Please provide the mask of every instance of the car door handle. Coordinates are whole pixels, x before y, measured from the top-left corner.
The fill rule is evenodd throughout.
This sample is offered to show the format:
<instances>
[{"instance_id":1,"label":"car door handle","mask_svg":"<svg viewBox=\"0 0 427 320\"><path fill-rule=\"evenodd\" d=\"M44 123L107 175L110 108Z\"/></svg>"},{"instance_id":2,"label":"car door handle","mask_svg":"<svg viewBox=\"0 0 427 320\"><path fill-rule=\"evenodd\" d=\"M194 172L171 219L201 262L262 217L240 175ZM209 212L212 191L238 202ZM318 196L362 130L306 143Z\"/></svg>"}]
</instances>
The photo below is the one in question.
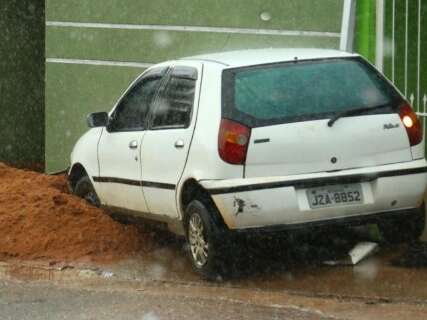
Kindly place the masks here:
<instances>
[{"instance_id":1,"label":"car door handle","mask_svg":"<svg viewBox=\"0 0 427 320\"><path fill-rule=\"evenodd\" d=\"M181 139L180 139L176 141L174 145L176 149L177 148L183 148L185 145L184 141Z\"/></svg>"},{"instance_id":2,"label":"car door handle","mask_svg":"<svg viewBox=\"0 0 427 320\"><path fill-rule=\"evenodd\" d=\"M138 142L135 140L133 140L129 142L129 148L132 149L136 149L138 146Z\"/></svg>"}]
</instances>

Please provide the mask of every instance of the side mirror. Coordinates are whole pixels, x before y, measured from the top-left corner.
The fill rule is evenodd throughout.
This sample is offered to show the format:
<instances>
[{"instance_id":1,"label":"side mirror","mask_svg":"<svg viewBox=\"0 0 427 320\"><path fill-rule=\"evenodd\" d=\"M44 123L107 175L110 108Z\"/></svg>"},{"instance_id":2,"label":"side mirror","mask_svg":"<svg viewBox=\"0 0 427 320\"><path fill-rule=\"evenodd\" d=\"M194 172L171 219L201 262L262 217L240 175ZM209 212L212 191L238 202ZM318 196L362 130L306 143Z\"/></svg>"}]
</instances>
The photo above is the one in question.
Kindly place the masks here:
<instances>
[{"instance_id":1,"label":"side mirror","mask_svg":"<svg viewBox=\"0 0 427 320\"><path fill-rule=\"evenodd\" d=\"M95 112L97 113L92 113L87 116L87 124L89 128L102 127L104 127L108 125L109 119L108 113L104 112Z\"/></svg>"}]
</instances>

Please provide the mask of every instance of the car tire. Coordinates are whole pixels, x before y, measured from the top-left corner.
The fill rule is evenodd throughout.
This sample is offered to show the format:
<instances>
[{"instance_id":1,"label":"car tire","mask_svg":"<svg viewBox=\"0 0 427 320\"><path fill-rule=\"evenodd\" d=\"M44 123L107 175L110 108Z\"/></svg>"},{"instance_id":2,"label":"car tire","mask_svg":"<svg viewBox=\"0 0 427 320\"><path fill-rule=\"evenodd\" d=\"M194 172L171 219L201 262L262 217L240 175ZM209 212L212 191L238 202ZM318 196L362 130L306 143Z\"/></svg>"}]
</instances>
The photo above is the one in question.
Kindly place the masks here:
<instances>
[{"instance_id":1,"label":"car tire","mask_svg":"<svg viewBox=\"0 0 427 320\"><path fill-rule=\"evenodd\" d=\"M79 179L75 185L73 192L76 195L84 199L90 204L97 207L100 207L100 201L93 186L91 181L88 176L84 176Z\"/></svg>"},{"instance_id":2,"label":"car tire","mask_svg":"<svg viewBox=\"0 0 427 320\"><path fill-rule=\"evenodd\" d=\"M422 206L411 215L406 215L405 217L392 219L388 221L383 221L378 223L378 227L382 236L383 240L387 243L394 244L416 241L423 233L425 228L426 216L425 209L425 205L423 202Z\"/></svg>"},{"instance_id":3,"label":"car tire","mask_svg":"<svg viewBox=\"0 0 427 320\"><path fill-rule=\"evenodd\" d=\"M225 276L227 272L227 259L225 253L224 246L228 244L227 235L218 228L212 218L212 212L210 206L199 200L193 200L187 205L185 213L185 230L188 247L188 253L194 270L207 280L216 280Z\"/></svg>"}]
</instances>

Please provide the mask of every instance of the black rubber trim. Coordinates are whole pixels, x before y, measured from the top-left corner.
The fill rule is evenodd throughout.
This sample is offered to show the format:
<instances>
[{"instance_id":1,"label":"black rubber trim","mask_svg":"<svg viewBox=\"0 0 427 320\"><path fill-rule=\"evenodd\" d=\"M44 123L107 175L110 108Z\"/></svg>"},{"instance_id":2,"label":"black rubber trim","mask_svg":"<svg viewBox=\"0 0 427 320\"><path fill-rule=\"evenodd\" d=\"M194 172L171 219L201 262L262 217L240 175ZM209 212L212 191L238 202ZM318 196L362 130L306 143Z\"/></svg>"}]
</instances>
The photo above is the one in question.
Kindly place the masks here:
<instances>
[{"instance_id":1,"label":"black rubber trim","mask_svg":"<svg viewBox=\"0 0 427 320\"><path fill-rule=\"evenodd\" d=\"M119 178L107 177L93 177L93 179L95 182L104 183L114 183L130 185L137 186L141 186L141 181L134 180L128 179Z\"/></svg>"},{"instance_id":2,"label":"black rubber trim","mask_svg":"<svg viewBox=\"0 0 427 320\"><path fill-rule=\"evenodd\" d=\"M258 139L254 140L254 144L265 143L271 142L270 141L270 139L269 138L265 138L263 139Z\"/></svg>"},{"instance_id":3,"label":"black rubber trim","mask_svg":"<svg viewBox=\"0 0 427 320\"><path fill-rule=\"evenodd\" d=\"M163 183L155 182L145 181L141 181L142 185L142 186L147 187L156 188L172 190L175 190L176 186L172 184Z\"/></svg>"},{"instance_id":4,"label":"black rubber trim","mask_svg":"<svg viewBox=\"0 0 427 320\"><path fill-rule=\"evenodd\" d=\"M342 217L325 220L305 222L301 223L277 225L263 227L240 229L228 229L232 232L238 234L256 234L271 233L285 231L291 231L306 230L311 228L315 228L331 226L352 226L372 224L387 220L407 216L409 220L413 214L424 209L422 208L417 208L400 210L379 212L365 215L361 215L346 217Z\"/></svg>"},{"instance_id":5,"label":"black rubber trim","mask_svg":"<svg viewBox=\"0 0 427 320\"><path fill-rule=\"evenodd\" d=\"M308 188L325 185L344 184L366 182L375 180L379 178L397 176L415 174L427 172L427 166L424 167L387 171L368 174L361 174L341 176L337 176L321 178L303 179L276 182L255 184L239 186L207 189L211 195L225 194L237 192L246 192L251 191L287 187L304 188Z\"/></svg>"},{"instance_id":6,"label":"black rubber trim","mask_svg":"<svg viewBox=\"0 0 427 320\"><path fill-rule=\"evenodd\" d=\"M105 183L114 183L130 185L134 186L138 186L156 188L162 189L175 190L176 185L172 184L162 183L158 182L144 181L135 180L119 178L109 177L93 177L94 182Z\"/></svg>"}]
</instances>

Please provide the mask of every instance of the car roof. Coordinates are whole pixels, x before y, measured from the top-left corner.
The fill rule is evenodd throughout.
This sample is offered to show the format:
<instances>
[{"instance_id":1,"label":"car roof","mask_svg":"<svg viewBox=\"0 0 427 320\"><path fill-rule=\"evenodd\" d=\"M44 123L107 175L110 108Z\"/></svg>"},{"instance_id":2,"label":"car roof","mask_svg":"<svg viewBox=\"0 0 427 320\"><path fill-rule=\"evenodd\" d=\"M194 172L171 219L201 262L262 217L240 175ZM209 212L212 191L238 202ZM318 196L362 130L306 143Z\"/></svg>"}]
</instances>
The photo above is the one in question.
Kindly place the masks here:
<instances>
[{"instance_id":1,"label":"car roof","mask_svg":"<svg viewBox=\"0 0 427 320\"><path fill-rule=\"evenodd\" d=\"M199 55L183 58L181 60L206 61L207 62L218 63L228 67L240 67L253 65L292 61L296 58L299 60L306 60L332 58L339 57L353 57L359 55L342 51L329 49L299 48L289 48L277 49L271 48L269 49L253 49L232 51Z\"/></svg>"}]
</instances>

